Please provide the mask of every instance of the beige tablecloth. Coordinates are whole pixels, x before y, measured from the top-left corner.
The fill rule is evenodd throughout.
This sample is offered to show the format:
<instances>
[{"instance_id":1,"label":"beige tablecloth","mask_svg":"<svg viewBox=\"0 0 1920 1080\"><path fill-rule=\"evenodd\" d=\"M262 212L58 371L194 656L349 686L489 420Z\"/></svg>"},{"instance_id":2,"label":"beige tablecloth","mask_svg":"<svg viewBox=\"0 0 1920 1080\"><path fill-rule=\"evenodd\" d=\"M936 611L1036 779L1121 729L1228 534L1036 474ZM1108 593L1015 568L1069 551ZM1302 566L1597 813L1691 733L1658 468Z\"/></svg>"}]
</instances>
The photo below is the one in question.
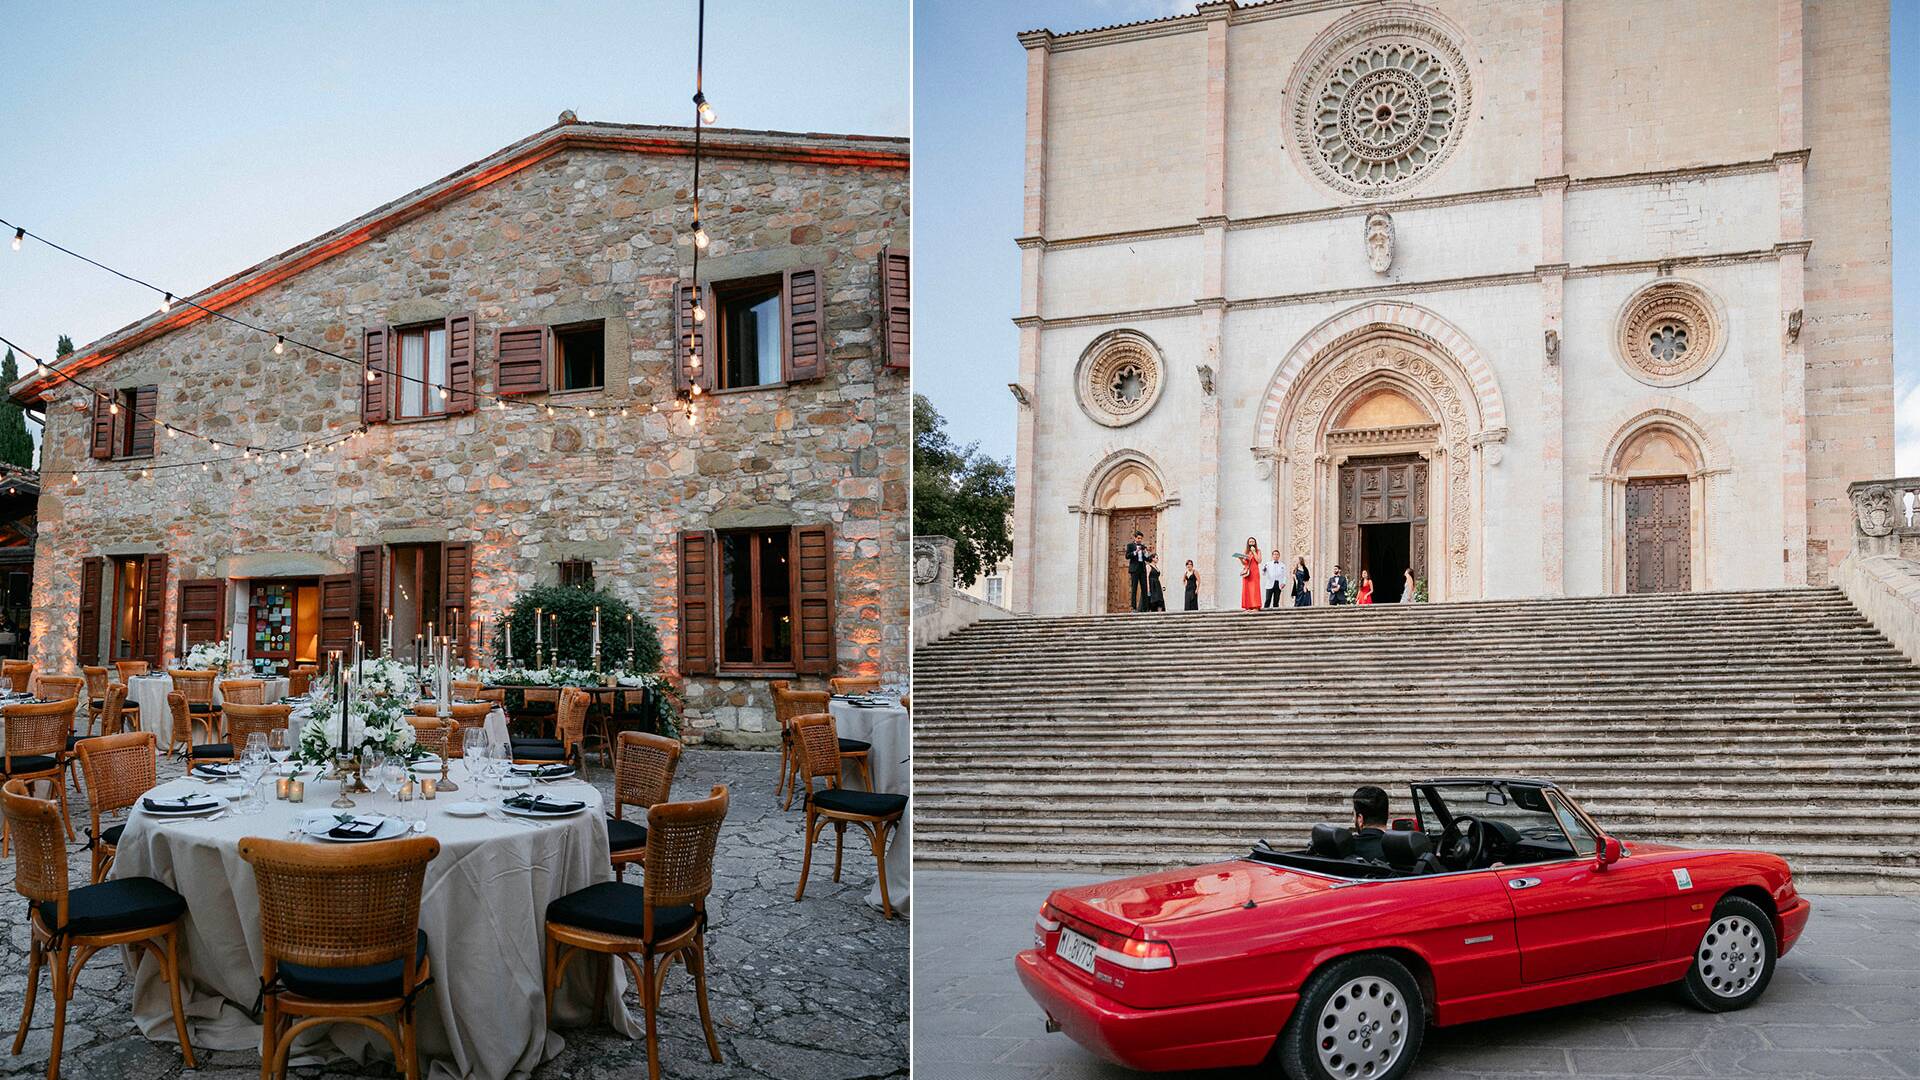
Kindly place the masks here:
<instances>
[{"instance_id":1,"label":"beige tablecloth","mask_svg":"<svg viewBox=\"0 0 1920 1080\"><path fill-rule=\"evenodd\" d=\"M173 680L165 672L152 675L132 677L127 683L129 703L140 706L140 730L154 733L164 747L171 731L171 716L166 697L173 691ZM282 676L263 679L263 701L270 704L276 703L288 693L290 681ZM215 705L221 702L220 680L216 680L214 694Z\"/></svg>"},{"instance_id":2,"label":"beige tablecloth","mask_svg":"<svg viewBox=\"0 0 1920 1080\"><path fill-rule=\"evenodd\" d=\"M911 725L908 711L896 704L889 707L863 707L837 697L829 703L838 736L870 742L869 762L875 791L911 795L910 739ZM895 911L903 915L909 912L911 869L911 829L912 805L890 838L886 861L888 897ZM862 785L857 770L850 766L843 776L843 784L857 789ZM877 882L866 898L876 908L882 904Z\"/></svg>"},{"instance_id":3,"label":"beige tablecloth","mask_svg":"<svg viewBox=\"0 0 1920 1080\"><path fill-rule=\"evenodd\" d=\"M587 809L568 818L528 826L515 820L453 817L446 807L478 793L456 765L463 791L426 803L428 834L440 838L442 851L426 870L420 924L428 934L433 986L425 992L419 1014L419 1051L432 1076L496 1080L525 1073L564 1049L564 1040L546 1027L543 988L544 913L550 900L612 877L600 796L584 782L540 786L543 793L587 801ZM153 876L181 892L190 904L182 941L186 1009L195 1046L212 1049L258 1049L261 1028L244 1013L258 997L261 960L255 875L236 850L242 836L285 838L303 813L325 812L339 789L332 781L309 780L303 805L267 800L267 810L251 817L230 813L218 820L156 821L136 808L120 843L113 877ZM389 1053L378 1039L355 1025L337 1024L311 1032L296 1044L295 1065L343 1053L357 1061ZM134 1014L144 1034L158 1042L174 1039L167 989L156 964L142 958L137 969ZM556 1024L587 1023L598 965L584 960L574 964L557 1002ZM605 1020L631 1038L641 1032L620 1004L626 978L618 964ZM356 795L357 812L396 810L391 795ZM206 789L181 778L156 789L163 795Z\"/></svg>"}]
</instances>

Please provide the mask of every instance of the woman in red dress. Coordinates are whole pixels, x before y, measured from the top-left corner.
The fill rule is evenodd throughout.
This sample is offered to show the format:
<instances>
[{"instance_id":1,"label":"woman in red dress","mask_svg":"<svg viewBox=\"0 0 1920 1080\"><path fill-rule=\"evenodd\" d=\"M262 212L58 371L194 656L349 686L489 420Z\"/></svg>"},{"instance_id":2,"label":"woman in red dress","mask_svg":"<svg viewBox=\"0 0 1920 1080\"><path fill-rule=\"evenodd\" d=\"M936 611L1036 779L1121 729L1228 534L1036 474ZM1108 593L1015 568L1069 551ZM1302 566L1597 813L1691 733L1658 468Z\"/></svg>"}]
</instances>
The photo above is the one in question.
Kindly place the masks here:
<instances>
[{"instance_id":1,"label":"woman in red dress","mask_svg":"<svg viewBox=\"0 0 1920 1080\"><path fill-rule=\"evenodd\" d=\"M1358 593L1357 603L1361 605L1371 605L1373 601L1373 584L1367 571L1362 569Z\"/></svg>"},{"instance_id":2,"label":"woman in red dress","mask_svg":"<svg viewBox=\"0 0 1920 1080\"><path fill-rule=\"evenodd\" d=\"M1260 573L1261 553L1255 538L1248 537L1244 552L1234 554L1241 563L1242 590L1241 607L1248 610L1258 610L1261 606L1261 577Z\"/></svg>"}]
</instances>

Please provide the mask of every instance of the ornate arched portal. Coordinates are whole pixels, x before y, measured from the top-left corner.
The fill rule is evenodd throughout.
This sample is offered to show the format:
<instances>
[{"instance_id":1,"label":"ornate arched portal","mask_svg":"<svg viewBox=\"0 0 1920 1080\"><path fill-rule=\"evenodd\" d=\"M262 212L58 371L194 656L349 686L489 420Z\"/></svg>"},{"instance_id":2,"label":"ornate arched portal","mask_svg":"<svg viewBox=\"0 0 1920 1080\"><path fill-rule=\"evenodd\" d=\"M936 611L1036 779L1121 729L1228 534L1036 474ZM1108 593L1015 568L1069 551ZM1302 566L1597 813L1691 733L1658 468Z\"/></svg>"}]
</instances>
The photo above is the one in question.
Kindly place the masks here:
<instances>
[{"instance_id":1,"label":"ornate arched portal","mask_svg":"<svg viewBox=\"0 0 1920 1080\"><path fill-rule=\"evenodd\" d=\"M1163 512L1180 500L1168 491L1161 470L1148 456L1136 450L1121 450L1107 456L1089 474L1079 503L1070 508L1079 518L1079 577L1076 590L1076 612L1087 613L1128 610L1125 572L1120 553L1133 530L1142 531L1151 550L1159 550Z\"/></svg>"},{"instance_id":2,"label":"ornate arched portal","mask_svg":"<svg viewBox=\"0 0 1920 1080\"><path fill-rule=\"evenodd\" d=\"M1723 472L1724 452L1683 402L1666 401L1618 421L1604 455L1606 470L1601 475L1607 536L1603 551L1603 578L1610 593L1702 590L1712 587L1707 528L1711 477Z\"/></svg>"},{"instance_id":3,"label":"ornate arched portal","mask_svg":"<svg viewBox=\"0 0 1920 1080\"><path fill-rule=\"evenodd\" d=\"M1481 514L1484 469L1496 462L1505 437L1504 412L1492 371L1464 335L1431 312L1407 304L1371 304L1334 317L1303 339L1279 366L1261 411L1254 449L1273 485L1274 529L1290 558L1305 557L1322 580L1337 561L1351 573L1368 558L1368 526L1404 526L1408 537L1405 560L1435 600L1481 596Z\"/></svg>"}]
</instances>

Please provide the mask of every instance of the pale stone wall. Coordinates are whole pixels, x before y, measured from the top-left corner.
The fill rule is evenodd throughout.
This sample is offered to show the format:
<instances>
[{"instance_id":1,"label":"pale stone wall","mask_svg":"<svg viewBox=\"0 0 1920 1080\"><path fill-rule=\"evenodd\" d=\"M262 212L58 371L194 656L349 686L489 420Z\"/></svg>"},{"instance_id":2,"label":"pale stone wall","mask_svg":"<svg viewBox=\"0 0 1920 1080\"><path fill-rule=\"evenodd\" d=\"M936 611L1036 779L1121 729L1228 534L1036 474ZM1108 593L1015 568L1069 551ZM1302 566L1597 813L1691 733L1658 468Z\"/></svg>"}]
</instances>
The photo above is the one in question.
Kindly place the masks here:
<instances>
[{"instance_id":1,"label":"pale stone wall","mask_svg":"<svg viewBox=\"0 0 1920 1080\"><path fill-rule=\"evenodd\" d=\"M1045 168L1029 166L1022 288L1022 446L1013 596L1018 611L1098 610L1084 497L1100 465L1131 453L1154 466L1169 499L1160 521L1163 563L1197 559L1206 606L1237 604L1234 552L1250 533L1266 548L1282 530L1282 501L1264 422L1283 363L1327 319L1374 305L1412 305L1457 331L1488 370L1486 381L1504 407L1504 430L1476 434L1473 545L1479 596L1615 592L1622 576L1621 517L1609 454L1635 419L1655 413L1697 436L1695 587L1740 588L1821 582L1847 548L1846 481L1892 469L1886 10L1884 2L1573 0L1458 2L1403 4L1206 5L1189 18L1070 34L1029 33L1029 140ZM1454 33L1469 66L1474 106L1452 154L1406 189L1375 200L1342 195L1313 175L1294 143L1286 93L1314 50L1366 18L1412 11ZM1661 277L1691 282L1711 294L1724 341L1713 367L1679 386L1653 386L1626 371L1617 346L1623 303ZM1163 352L1165 390L1146 417L1112 428L1087 417L1074 377L1088 344L1118 328L1147 334ZM1375 207L1393 215L1393 261L1385 274L1368 266L1362 228ZM1202 390L1199 366L1212 368L1217 394Z\"/></svg>"},{"instance_id":2,"label":"pale stone wall","mask_svg":"<svg viewBox=\"0 0 1920 1080\"><path fill-rule=\"evenodd\" d=\"M79 562L86 555L145 549L170 555L165 641L176 642L176 582L224 573L235 554L310 553L347 568L356 546L400 538L472 541L475 616L498 614L519 590L551 577L553 560L588 552L597 559L596 578L656 620L673 667L677 640L676 531L693 527L831 521L835 527L839 667L903 679L907 670L909 401L903 376L881 370L877 347L876 253L909 240L906 170L710 158L702 172L714 242L701 277L722 280L802 265L826 269L830 374L817 382L715 395L694 431L672 410L673 288L686 271L687 158L573 148L431 212L252 297L234 314L355 356L362 327L470 312L476 315L478 389L492 390L499 328L604 315L611 321L607 390L565 397L610 408L596 417L484 409L451 419L378 425L363 439L304 461L161 471L145 481L126 474L61 475L88 466L85 417L66 388L48 408L33 627L37 658L47 670L73 669ZM205 319L126 352L88 377L111 385L158 384L160 420L253 445L274 445L358 426L358 368L293 350L274 357L271 340ZM692 678L687 686L690 727L717 739L767 743L776 736L764 679ZM162 438L154 464L203 456L206 446Z\"/></svg>"}]
</instances>

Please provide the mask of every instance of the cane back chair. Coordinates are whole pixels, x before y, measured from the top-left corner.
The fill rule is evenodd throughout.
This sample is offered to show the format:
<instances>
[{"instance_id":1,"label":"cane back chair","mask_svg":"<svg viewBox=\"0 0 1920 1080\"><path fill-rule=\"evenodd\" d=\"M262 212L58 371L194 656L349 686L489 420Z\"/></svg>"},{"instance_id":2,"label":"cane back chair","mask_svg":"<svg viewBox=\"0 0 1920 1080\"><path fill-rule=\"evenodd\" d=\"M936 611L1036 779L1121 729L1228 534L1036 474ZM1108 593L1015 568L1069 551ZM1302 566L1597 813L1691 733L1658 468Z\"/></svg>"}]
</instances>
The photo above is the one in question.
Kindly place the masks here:
<instances>
[{"instance_id":1,"label":"cane back chair","mask_svg":"<svg viewBox=\"0 0 1920 1080\"><path fill-rule=\"evenodd\" d=\"M611 860L618 880L623 880L628 865L639 865L644 872L647 838L645 824L624 819L623 810L626 805L638 806L643 812L670 799L672 783L683 748L678 740L643 732L624 731L619 734L614 761L614 814L607 824Z\"/></svg>"},{"instance_id":2,"label":"cane back chair","mask_svg":"<svg viewBox=\"0 0 1920 1080\"><path fill-rule=\"evenodd\" d=\"M900 794L847 790L840 787L842 768L833 718L829 713L799 717L795 722L795 739L801 755L806 789L805 853L795 901L803 898L814 844L827 824L832 824L837 834L833 880L840 881L846 827L853 824L867 833L875 854L883 913L889 920L892 916L885 864L887 841L904 816L908 798ZM817 793L812 789L815 778L824 781L826 787Z\"/></svg>"},{"instance_id":3,"label":"cane back chair","mask_svg":"<svg viewBox=\"0 0 1920 1080\"><path fill-rule=\"evenodd\" d=\"M447 746L445 753L455 759L464 758L464 730L483 728L493 706L489 702L469 703L456 703L449 705L448 719L453 722L446 735ZM417 703L411 708L414 718L438 717L438 706L434 703Z\"/></svg>"},{"instance_id":4,"label":"cane back chair","mask_svg":"<svg viewBox=\"0 0 1920 1080\"><path fill-rule=\"evenodd\" d=\"M217 732L213 718L217 710L213 700L217 672L209 670L171 668L167 673L173 681L172 692L182 695L186 702L189 714L197 721L204 721L208 727L210 742Z\"/></svg>"},{"instance_id":5,"label":"cane back chair","mask_svg":"<svg viewBox=\"0 0 1920 1080\"><path fill-rule=\"evenodd\" d=\"M101 815L128 809L157 784L157 739L153 734L142 731L107 735L83 741L78 750L80 766L86 778L91 825L88 830L92 858L91 879L94 883L103 882L117 852L117 846L125 828L124 822L103 827Z\"/></svg>"},{"instance_id":6,"label":"cane back chair","mask_svg":"<svg viewBox=\"0 0 1920 1080\"><path fill-rule=\"evenodd\" d=\"M878 676L842 676L829 678L829 683L833 694L842 695L862 694L876 692L880 687L882 679Z\"/></svg>"},{"instance_id":7,"label":"cane back chair","mask_svg":"<svg viewBox=\"0 0 1920 1080\"><path fill-rule=\"evenodd\" d=\"M556 712L556 737L552 739L526 738L512 740L512 758L517 763L537 763L570 762L583 771L585 766L583 747L586 716L592 700L590 695L576 688L568 687L560 691Z\"/></svg>"},{"instance_id":8,"label":"cane back chair","mask_svg":"<svg viewBox=\"0 0 1920 1080\"><path fill-rule=\"evenodd\" d=\"M32 689L31 682L36 665L34 661L16 660L0 661L0 678L4 678L15 692L26 692Z\"/></svg>"},{"instance_id":9,"label":"cane back chair","mask_svg":"<svg viewBox=\"0 0 1920 1080\"><path fill-rule=\"evenodd\" d=\"M799 716L827 713L832 695L825 691L791 690L784 681L774 681L775 716L782 728L782 775L781 789L786 794L783 809L790 809L801 770L801 759L794 740L793 723ZM851 761L860 772L865 788L872 789L869 742L853 739L839 739L841 758Z\"/></svg>"},{"instance_id":10,"label":"cane back chair","mask_svg":"<svg viewBox=\"0 0 1920 1080\"><path fill-rule=\"evenodd\" d=\"M74 839L63 778L77 700L70 699L0 705L0 718L4 718L4 756L0 756L0 780L49 780L56 790L59 812L69 840ZM0 824L0 855L5 853L6 827Z\"/></svg>"},{"instance_id":11,"label":"cane back chair","mask_svg":"<svg viewBox=\"0 0 1920 1080\"><path fill-rule=\"evenodd\" d=\"M250 704L228 701L221 706L227 729L227 742L236 756L244 752L250 735L257 733L266 736L267 745L272 748L274 734L279 733L283 738L287 736L291 706L276 704Z\"/></svg>"},{"instance_id":12,"label":"cane back chair","mask_svg":"<svg viewBox=\"0 0 1920 1080\"><path fill-rule=\"evenodd\" d=\"M120 682L125 683L129 678L146 675L151 668L147 660L122 660L114 662L114 666L118 674Z\"/></svg>"},{"instance_id":13,"label":"cane back chair","mask_svg":"<svg viewBox=\"0 0 1920 1080\"><path fill-rule=\"evenodd\" d=\"M126 700L127 688L124 684L112 683L107 689L102 710L102 735L111 735L120 733L131 727L137 730L140 726L140 711L137 703L130 703Z\"/></svg>"},{"instance_id":14,"label":"cane back chair","mask_svg":"<svg viewBox=\"0 0 1920 1080\"><path fill-rule=\"evenodd\" d=\"M106 691L112 680L110 670L101 666L83 666L82 670L86 685L88 716L86 731L92 734L104 711Z\"/></svg>"},{"instance_id":15,"label":"cane back chair","mask_svg":"<svg viewBox=\"0 0 1920 1080\"><path fill-rule=\"evenodd\" d=\"M210 740L216 738L211 715L196 715L191 712L191 706L185 695L177 691L168 694L167 698L172 720L168 750L170 754L179 754L183 747L190 762L208 762L231 761L235 755L231 743L212 741L197 744L193 739L193 731L196 726L206 726Z\"/></svg>"}]
</instances>

